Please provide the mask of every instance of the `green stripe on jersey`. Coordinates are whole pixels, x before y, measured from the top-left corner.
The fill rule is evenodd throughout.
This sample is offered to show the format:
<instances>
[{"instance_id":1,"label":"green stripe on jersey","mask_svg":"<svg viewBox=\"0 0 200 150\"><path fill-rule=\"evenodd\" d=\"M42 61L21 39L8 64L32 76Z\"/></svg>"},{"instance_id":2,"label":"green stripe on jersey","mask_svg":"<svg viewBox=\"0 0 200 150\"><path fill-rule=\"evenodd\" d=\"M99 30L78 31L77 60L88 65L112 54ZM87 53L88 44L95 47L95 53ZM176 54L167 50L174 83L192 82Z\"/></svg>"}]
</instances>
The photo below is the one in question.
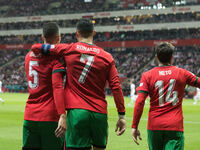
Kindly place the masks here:
<instances>
[{"instance_id":1,"label":"green stripe on jersey","mask_svg":"<svg viewBox=\"0 0 200 150\"><path fill-rule=\"evenodd\" d=\"M147 91L139 90L138 93L142 93L147 94L149 93Z\"/></svg>"},{"instance_id":2,"label":"green stripe on jersey","mask_svg":"<svg viewBox=\"0 0 200 150\"><path fill-rule=\"evenodd\" d=\"M196 77L196 79L194 83L195 86L198 82L198 77Z\"/></svg>"},{"instance_id":3,"label":"green stripe on jersey","mask_svg":"<svg viewBox=\"0 0 200 150\"><path fill-rule=\"evenodd\" d=\"M59 72L67 72L63 69L57 69L53 71L52 74Z\"/></svg>"}]
</instances>

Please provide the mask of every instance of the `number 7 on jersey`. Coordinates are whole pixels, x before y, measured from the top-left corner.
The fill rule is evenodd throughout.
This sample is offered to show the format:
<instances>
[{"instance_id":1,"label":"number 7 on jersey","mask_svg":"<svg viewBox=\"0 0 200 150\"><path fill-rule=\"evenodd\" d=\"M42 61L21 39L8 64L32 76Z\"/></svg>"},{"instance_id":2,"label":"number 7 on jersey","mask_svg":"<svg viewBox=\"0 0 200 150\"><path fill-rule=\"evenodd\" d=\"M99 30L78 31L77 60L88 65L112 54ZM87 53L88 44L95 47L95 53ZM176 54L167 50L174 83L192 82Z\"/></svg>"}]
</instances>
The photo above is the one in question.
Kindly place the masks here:
<instances>
[{"instance_id":1,"label":"number 7 on jersey","mask_svg":"<svg viewBox=\"0 0 200 150\"><path fill-rule=\"evenodd\" d=\"M83 54L81 54L80 62L85 63L85 66L79 78L78 82L82 84L84 83L87 76L94 61L94 56Z\"/></svg>"}]
</instances>

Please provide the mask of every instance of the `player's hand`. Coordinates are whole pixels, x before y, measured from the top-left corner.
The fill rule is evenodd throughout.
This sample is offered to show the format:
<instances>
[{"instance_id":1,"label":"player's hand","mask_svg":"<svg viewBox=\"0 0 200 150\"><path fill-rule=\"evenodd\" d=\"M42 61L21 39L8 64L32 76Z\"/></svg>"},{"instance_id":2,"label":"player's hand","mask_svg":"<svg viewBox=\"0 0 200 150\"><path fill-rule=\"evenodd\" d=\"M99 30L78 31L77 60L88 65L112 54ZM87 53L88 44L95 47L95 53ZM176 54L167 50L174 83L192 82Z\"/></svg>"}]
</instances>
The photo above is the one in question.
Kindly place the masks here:
<instances>
[{"instance_id":1,"label":"player's hand","mask_svg":"<svg viewBox=\"0 0 200 150\"><path fill-rule=\"evenodd\" d=\"M132 137L134 141L138 146L139 144L139 143L137 139L138 136L141 141L142 139L140 133L140 131L138 129L132 128Z\"/></svg>"},{"instance_id":2,"label":"player's hand","mask_svg":"<svg viewBox=\"0 0 200 150\"><path fill-rule=\"evenodd\" d=\"M56 138L57 136L59 138L64 136L67 129L66 118L66 114L62 114L59 119L58 123L58 127L57 128L55 131Z\"/></svg>"},{"instance_id":3,"label":"player's hand","mask_svg":"<svg viewBox=\"0 0 200 150\"><path fill-rule=\"evenodd\" d=\"M117 123L116 125L115 132L117 132L117 136L119 136L123 134L125 132L126 128L126 120L124 118L120 118Z\"/></svg>"}]
</instances>

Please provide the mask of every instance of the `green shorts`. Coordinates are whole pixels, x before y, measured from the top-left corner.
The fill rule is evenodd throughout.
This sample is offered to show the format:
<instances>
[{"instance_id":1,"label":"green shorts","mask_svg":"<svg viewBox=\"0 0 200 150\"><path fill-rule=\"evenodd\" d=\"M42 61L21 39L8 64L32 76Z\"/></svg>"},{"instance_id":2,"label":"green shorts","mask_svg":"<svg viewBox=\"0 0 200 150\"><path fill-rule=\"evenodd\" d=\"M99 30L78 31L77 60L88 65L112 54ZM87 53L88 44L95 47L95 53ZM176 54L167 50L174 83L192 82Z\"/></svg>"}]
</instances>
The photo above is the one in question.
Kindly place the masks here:
<instances>
[{"instance_id":1,"label":"green shorts","mask_svg":"<svg viewBox=\"0 0 200 150\"><path fill-rule=\"evenodd\" d=\"M82 109L71 109L69 110L68 111L67 118L67 122L68 128L65 136L67 149L70 148L78 148L87 149L91 148L91 144L92 145L99 148L106 148L107 143L108 131L107 115Z\"/></svg>"},{"instance_id":2,"label":"green shorts","mask_svg":"<svg viewBox=\"0 0 200 150\"><path fill-rule=\"evenodd\" d=\"M57 127L58 124L55 122L48 122L30 121L24 120L23 131L23 150L35 149L38 150L62 150L64 142L64 138L57 138L55 135L55 131Z\"/></svg>"},{"instance_id":3,"label":"green shorts","mask_svg":"<svg viewBox=\"0 0 200 150\"><path fill-rule=\"evenodd\" d=\"M183 132L175 131L167 131L151 130L147 130L148 137L148 141L149 149L152 150L183 150L184 148L184 134Z\"/></svg>"}]
</instances>

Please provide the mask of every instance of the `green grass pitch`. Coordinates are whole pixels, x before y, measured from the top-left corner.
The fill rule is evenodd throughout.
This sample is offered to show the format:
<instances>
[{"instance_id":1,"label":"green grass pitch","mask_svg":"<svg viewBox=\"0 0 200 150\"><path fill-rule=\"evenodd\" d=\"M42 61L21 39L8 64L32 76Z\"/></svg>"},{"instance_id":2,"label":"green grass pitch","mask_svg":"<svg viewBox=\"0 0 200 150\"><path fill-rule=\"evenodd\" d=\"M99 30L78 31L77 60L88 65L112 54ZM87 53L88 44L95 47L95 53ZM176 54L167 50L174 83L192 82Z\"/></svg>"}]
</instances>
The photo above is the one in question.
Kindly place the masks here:
<instances>
[{"instance_id":1,"label":"green grass pitch","mask_svg":"<svg viewBox=\"0 0 200 150\"><path fill-rule=\"evenodd\" d=\"M0 95L5 101L5 105L0 103L0 150L20 150L22 145L22 130L24 110L25 104L28 94L16 94L4 93ZM133 107L127 107L126 109L127 129L124 135L118 137L114 131L116 122L118 118L117 114L113 100L113 97L107 97L108 102L109 124L109 136L108 141L107 150L130 150L134 149L141 150L148 150L147 141L146 128L147 122L147 118L149 103L145 105L144 112L140 124L139 128L143 139L138 147L134 142L131 137L131 126L133 110ZM185 150L200 150L200 101L198 105L193 105L193 100L187 100L185 99L183 104L184 118L185 134L184 132L185 138ZM130 99L126 96L125 101L126 107L130 100Z\"/></svg>"}]
</instances>

